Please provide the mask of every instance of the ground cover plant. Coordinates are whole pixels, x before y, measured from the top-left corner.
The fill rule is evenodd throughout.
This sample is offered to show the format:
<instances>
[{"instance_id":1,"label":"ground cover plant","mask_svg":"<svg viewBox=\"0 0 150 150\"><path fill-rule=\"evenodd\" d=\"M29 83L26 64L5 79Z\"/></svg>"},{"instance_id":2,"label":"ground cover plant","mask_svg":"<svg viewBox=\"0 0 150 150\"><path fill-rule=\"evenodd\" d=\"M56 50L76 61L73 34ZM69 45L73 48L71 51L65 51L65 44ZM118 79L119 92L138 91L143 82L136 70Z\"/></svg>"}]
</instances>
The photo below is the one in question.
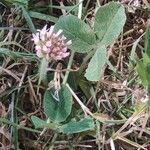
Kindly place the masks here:
<instances>
[{"instance_id":1,"label":"ground cover plant","mask_svg":"<svg viewBox=\"0 0 150 150\"><path fill-rule=\"evenodd\" d=\"M121 0L119 1L103 0L20 0L1 0L0 3L0 149L5 150L9 149L22 150L31 149L35 150L70 149L84 150L88 149L97 150L146 150L150 149L150 79L149 75L150 71L150 3L146 0Z\"/></svg>"}]
</instances>

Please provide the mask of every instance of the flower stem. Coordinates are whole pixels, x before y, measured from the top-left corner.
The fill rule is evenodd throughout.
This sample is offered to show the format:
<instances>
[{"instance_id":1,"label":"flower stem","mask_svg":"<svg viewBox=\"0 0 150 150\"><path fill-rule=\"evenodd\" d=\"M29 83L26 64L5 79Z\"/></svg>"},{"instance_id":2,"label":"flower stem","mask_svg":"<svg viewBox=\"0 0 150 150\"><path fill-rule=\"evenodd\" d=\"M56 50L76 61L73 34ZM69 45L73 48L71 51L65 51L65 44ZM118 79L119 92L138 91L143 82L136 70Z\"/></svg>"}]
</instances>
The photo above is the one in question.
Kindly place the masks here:
<instances>
[{"instance_id":1,"label":"flower stem","mask_svg":"<svg viewBox=\"0 0 150 150\"><path fill-rule=\"evenodd\" d=\"M67 68L67 72L66 70L65 76L63 80L63 84L66 84L67 82L67 81L70 71L72 64L75 53L76 52L72 51L71 54ZM79 3L79 5L78 18L81 19L82 15L82 8L83 0L79 0L80 5Z\"/></svg>"},{"instance_id":2,"label":"flower stem","mask_svg":"<svg viewBox=\"0 0 150 150\"><path fill-rule=\"evenodd\" d=\"M47 70L49 62L44 58L40 61L39 72L39 76L38 83L37 94L39 91L39 87L42 81L46 86L47 84Z\"/></svg>"},{"instance_id":3,"label":"flower stem","mask_svg":"<svg viewBox=\"0 0 150 150\"><path fill-rule=\"evenodd\" d=\"M72 51L69 61L67 68L67 70L65 74L65 76L63 80L63 84L66 84L67 82L67 81L70 71L73 60L73 58L75 53L76 52Z\"/></svg>"},{"instance_id":4,"label":"flower stem","mask_svg":"<svg viewBox=\"0 0 150 150\"><path fill-rule=\"evenodd\" d=\"M47 70L49 62L44 58L41 60L41 62L39 70L39 79L38 84L39 86L41 82L45 83L46 85L47 81Z\"/></svg>"}]
</instances>

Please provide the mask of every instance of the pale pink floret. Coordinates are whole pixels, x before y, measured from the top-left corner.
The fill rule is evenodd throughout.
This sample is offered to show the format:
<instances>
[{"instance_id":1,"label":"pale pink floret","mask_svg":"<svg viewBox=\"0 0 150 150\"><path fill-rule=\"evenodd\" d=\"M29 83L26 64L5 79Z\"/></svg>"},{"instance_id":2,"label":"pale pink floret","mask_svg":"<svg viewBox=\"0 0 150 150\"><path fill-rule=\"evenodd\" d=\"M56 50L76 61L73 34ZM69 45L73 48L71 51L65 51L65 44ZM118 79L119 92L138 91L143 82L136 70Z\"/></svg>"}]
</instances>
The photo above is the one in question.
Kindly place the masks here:
<instances>
[{"instance_id":1,"label":"pale pink floret","mask_svg":"<svg viewBox=\"0 0 150 150\"><path fill-rule=\"evenodd\" d=\"M69 52L65 53L63 53L62 56L64 58L68 56L69 56Z\"/></svg>"},{"instance_id":2,"label":"pale pink floret","mask_svg":"<svg viewBox=\"0 0 150 150\"><path fill-rule=\"evenodd\" d=\"M46 54L48 51L48 49L46 45L43 45L42 51L43 50Z\"/></svg>"},{"instance_id":3,"label":"pale pink floret","mask_svg":"<svg viewBox=\"0 0 150 150\"><path fill-rule=\"evenodd\" d=\"M51 47L52 43L51 41L47 41L46 44L47 47Z\"/></svg>"},{"instance_id":4,"label":"pale pink floret","mask_svg":"<svg viewBox=\"0 0 150 150\"><path fill-rule=\"evenodd\" d=\"M36 51L40 50L41 52L42 49L40 45L36 45L35 48Z\"/></svg>"},{"instance_id":5,"label":"pale pink floret","mask_svg":"<svg viewBox=\"0 0 150 150\"><path fill-rule=\"evenodd\" d=\"M32 34L33 37L32 41L33 40L35 44L38 44L40 40L39 37L39 33L35 33L37 34Z\"/></svg>"},{"instance_id":6,"label":"pale pink floret","mask_svg":"<svg viewBox=\"0 0 150 150\"><path fill-rule=\"evenodd\" d=\"M63 30L58 30L58 32L54 32L54 26L51 26L48 30L46 24L41 30L37 30L37 33L33 34L33 40L35 44L35 47L36 53L39 58L43 58L43 57L47 59L48 60L52 60L50 59L56 60L60 60L68 56L71 53L67 52L68 46L72 44L71 40L69 41L67 41L65 36L63 34L62 36Z\"/></svg>"},{"instance_id":7,"label":"pale pink floret","mask_svg":"<svg viewBox=\"0 0 150 150\"><path fill-rule=\"evenodd\" d=\"M43 52L42 54L41 50L37 50L36 53L39 58L42 58L43 56Z\"/></svg>"}]
</instances>

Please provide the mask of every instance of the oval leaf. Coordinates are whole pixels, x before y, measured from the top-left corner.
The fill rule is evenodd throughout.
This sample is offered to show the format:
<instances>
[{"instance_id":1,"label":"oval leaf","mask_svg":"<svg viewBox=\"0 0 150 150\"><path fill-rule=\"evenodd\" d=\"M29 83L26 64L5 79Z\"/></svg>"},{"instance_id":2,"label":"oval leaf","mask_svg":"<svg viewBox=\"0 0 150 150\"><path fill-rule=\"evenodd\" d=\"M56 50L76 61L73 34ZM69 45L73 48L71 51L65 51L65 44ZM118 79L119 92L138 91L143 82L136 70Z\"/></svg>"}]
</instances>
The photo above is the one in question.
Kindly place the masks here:
<instances>
[{"instance_id":1,"label":"oval leaf","mask_svg":"<svg viewBox=\"0 0 150 150\"><path fill-rule=\"evenodd\" d=\"M55 94L55 91L51 89L52 90L47 90L44 95L44 111L46 114L52 121L56 122L60 122L65 121L67 117L68 117L71 112L72 106L72 96L70 92L66 86L64 85L63 84L58 94L58 98Z\"/></svg>"},{"instance_id":2,"label":"oval leaf","mask_svg":"<svg viewBox=\"0 0 150 150\"><path fill-rule=\"evenodd\" d=\"M60 132L66 133L67 134L78 133L89 130L94 130L94 122L92 118L85 118L81 120L77 122L78 121L72 121L60 127Z\"/></svg>"},{"instance_id":3,"label":"oval leaf","mask_svg":"<svg viewBox=\"0 0 150 150\"><path fill-rule=\"evenodd\" d=\"M43 128L48 127L46 128L54 129L58 128L58 125L56 124L47 122L35 116L31 116L31 119L36 129L37 128Z\"/></svg>"},{"instance_id":4,"label":"oval leaf","mask_svg":"<svg viewBox=\"0 0 150 150\"><path fill-rule=\"evenodd\" d=\"M97 50L96 52L90 61L88 65L88 68L86 70L85 76L88 80L93 81L98 81L100 78L103 67L107 61L106 52L106 48L104 47L102 47L98 49Z\"/></svg>"},{"instance_id":5,"label":"oval leaf","mask_svg":"<svg viewBox=\"0 0 150 150\"><path fill-rule=\"evenodd\" d=\"M99 8L96 14L95 22L94 27L94 29L99 39L99 44L107 46L114 42L115 40L119 35L122 30L126 20L126 17L124 8L121 4L113 2L111 2Z\"/></svg>"},{"instance_id":6,"label":"oval leaf","mask_svg":"<svg viewBox=\"0 0 150 150\"><path fill-rule=\"evenodd\" d=\"M72 45L70 47L71 50L82 53L88 52L90 50L95 46L96 38L94 33L91 29L86 23L79 19L75 16L71 15L67 16L65 16L61 17L55 25L55 30L58 31L60 29L62 29L64 34L67 38L67 39L72 40Z\"/></svg>"}]
</instances>

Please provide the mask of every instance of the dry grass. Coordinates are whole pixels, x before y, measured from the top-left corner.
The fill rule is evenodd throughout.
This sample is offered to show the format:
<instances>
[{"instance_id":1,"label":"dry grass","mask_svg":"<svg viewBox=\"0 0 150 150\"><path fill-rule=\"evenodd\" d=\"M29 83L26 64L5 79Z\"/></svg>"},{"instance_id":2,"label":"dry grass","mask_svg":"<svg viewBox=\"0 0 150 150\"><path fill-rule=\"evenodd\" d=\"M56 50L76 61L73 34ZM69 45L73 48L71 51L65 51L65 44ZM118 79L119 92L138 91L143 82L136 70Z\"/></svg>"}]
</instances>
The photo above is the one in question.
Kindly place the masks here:
<instances>
[{"instance_id":1,"label":"dry grass","mask_svg":"<svg viewBox=\"0 0 150 150\"><path fill-rule=\"evenodd\" d=\"M40 87L37 86L38 78L37 79L39 61L34 52L33 43L31 40L31 33L20 11L11 4L0 2L0 15L1 19L0 36L0 123L0 149L4 150L20 148L21 149L33 149L38 150L43 149L64 149L62 150L71 149L86 150L90 149L115 150L146 150L150 149L150 123L149 119L150 113L149 106L143 101L145 98L147 93L141 83L135 68L136 64L136 59L142 57L144 42L144 35L150 11L150 6L147 0L120 0L126 8L127 21L124 30L117 41L108 48L108 54L109 60L112 65L111 69L106 65L103 71L103 75L98 83L90 83L83 78L83 82L89 85L93 90L90 94L85 92L77 85L74 91L76 100L76 95L84 102L85 108L81 108L74 99L74 108L71 115L75 115L78 117L83 116L82 109L84 109L85 114L90 115L95 119L95 131L68 135L55 133L57 132L50 130L45 130L43 135L40 130L35 130L30 118L33 114L45 120L45 115L43 112L42 100L44 91L47 87L41 85ZM45 1L39 0L35 5L31 2L31 10L37 11L57 17L62 15L61 10L45 8L50 1L46 0ZM91 23L94 17L94 13L96 8L96 1L89 1L85 19L87 22ZM84 56L80 54L76 54L74 59L73 70L77 71L82 62ZM38 19L33 19L34 26L41 27L46 21ZM65 2L64 5L74 5L72 1ZM67 64L66 62L62 62L64 70ZM108 2L107 0L100 3L103 5ZM136 46L136 54L134 51L134 46ZM50 25L53 24L50 22L46 22ZM84 6L86 5L86 1L84 1ZM39 93L36 92L39 87ZM141 35L141 39L137 40Z\"/></svg>"}]
</instances>

